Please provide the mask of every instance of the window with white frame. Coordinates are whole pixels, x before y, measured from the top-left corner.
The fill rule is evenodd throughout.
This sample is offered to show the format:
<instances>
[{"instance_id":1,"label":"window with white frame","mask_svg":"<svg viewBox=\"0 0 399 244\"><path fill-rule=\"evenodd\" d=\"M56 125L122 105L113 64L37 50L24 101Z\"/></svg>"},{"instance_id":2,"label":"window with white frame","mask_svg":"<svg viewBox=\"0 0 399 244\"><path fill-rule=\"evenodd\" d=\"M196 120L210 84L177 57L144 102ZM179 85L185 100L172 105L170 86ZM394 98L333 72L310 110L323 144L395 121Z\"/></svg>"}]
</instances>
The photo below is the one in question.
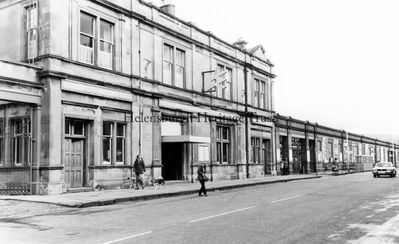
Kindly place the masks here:
<instances>
[{"instance_id":1,"label":"window with white frame","mask_svg":"<svg viewBox=\"0 0 399 244\"><path fill-rule=\"evenodd\" d=\"M264 80L256 79L255 77L254 84L254 99L253 104L254 106L259 108L266 109L268 108L268 102L267 104L268 98L268 89L267 84Z\"/></svg>"},{"instance_id":2,"label":"window with white frame","mask_svg":"<svg viewBox=\"0 0 399 244\"><path fill-rule=\"evenodd\" d=\"M37 27L37 22L38 24L37 17L38 17L37 12L37 5L38 4L34 3L29 5L25 8L26 12L26 17L25 21L26 27L26 58L28 59L32 59L37 57L38 53L38 48Z\"/></svg>"},{"instance_id":3,"label":"window with white frame","mask_svg":"<svg viewBox=\"0 0 399 244\"><path fill-rule=\"evenodd\" d=\"M210 162L209 161L209 146L207 145L199 145L198 148L198 161L202 163Z\"/></svg>"},{"instance_id":4,"label":"window with white frame","mask_svg":"<svg viewBox=\"0 0 399 244\"><path fill-rule=\"evenodd\" d=\"M168 44L164 44L163 49L163 83L174 86L182 88L186 87L185 86L185 80L186 60L185 51Z\"/></svg>"},{"instance_id":5,"label":"window with white frame","mask_svg":"<svg viewBox=\"0 0 399 244\"><path fill-rule=\"evenodd\" d=\"M124 164L125 146L125 127L126 127L124 123L103 121L102 139L103 163L108 164Z\"/></svg>"},{"instance_id":6,"label":"window with white frame","mask_svg":"<svg viewBox=\"0 0 399 244\"><path fill-rule=\"evenodd\" d=\"M79 60L85 63L97 65L105 68L112 69L113 65L114 36L114 24L108 21L93 15L88 14L84 12L80 12L80 35L79 56ZM98 29L100 31L95 31Z\"/></svg>"},{"instance_id":7,"label":"window with white frame","mask_svg":"<svg viewBox=\"0 0 399 244\"><path fill-rule=\"evenodd\" d=\"M217 157L217 162L220 163L230 163L231 159L231 127L225 126L217 126L216 130L217 134L216 137Z\"/></svg>"},{"instance_id":8,"label":"window with white frame","mask_svg":"<svg viewBox=\"0 0 399 244\"><path fill-rule=\"evenodd\" d=\"M232 75L232 69L222 64L218 64L217 67L217 76L216 83L217 81L216 88L216 95L217 97L229 100L231 99Z\"/></svg>"},{"instance_id":9,"label":"window with white frame","mask_svg":"<svg viewBox=\"0 0 399 244\"><path fill-rule=\"evenodd\" d=\"M10 120L10 125L11 159L13 165L18 166L24 166L29 165L30 160L31 144L31 137L30 118L19 118Z\"/></svg>"}]
</instances>

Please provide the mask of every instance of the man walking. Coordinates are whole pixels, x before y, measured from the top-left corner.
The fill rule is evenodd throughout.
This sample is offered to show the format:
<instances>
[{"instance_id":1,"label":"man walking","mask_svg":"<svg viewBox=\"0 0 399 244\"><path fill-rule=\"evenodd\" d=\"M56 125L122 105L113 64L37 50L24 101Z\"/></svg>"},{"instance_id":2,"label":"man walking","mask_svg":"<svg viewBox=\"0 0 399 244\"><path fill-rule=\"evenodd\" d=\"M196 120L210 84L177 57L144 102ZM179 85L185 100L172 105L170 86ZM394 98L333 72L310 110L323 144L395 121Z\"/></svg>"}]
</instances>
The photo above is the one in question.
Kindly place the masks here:
<instances>
[{"instance_id":1,"label":"man walking","mask_svg":"<svg viewBox=\"0 0 399 244\"><path fill-rule=\"evenodd\" d=\"M134 163L133 167L136 177L136 190L139 189L139 184L141 185L142 189L144 189L144 185L142 175L145 171L145 165L142 156L139 154L138 154Z\"/></svg>"}]
</instances>

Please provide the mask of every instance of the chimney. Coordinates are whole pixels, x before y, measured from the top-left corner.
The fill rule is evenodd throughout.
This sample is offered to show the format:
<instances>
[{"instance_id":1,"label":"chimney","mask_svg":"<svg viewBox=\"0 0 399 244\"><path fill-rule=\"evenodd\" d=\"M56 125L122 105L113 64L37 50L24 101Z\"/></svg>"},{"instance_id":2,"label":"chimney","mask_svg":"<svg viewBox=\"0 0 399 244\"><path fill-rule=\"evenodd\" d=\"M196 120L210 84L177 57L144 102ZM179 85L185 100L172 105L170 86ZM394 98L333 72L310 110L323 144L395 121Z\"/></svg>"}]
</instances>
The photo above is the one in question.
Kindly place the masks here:
<instances>
[{"instance_id":1,"label":"chimney","mask_svg":"<svg viewBox=\"0 0 399 244\"><path fill-rule=\"evenodd\" d=\"M236 42L233 43L233 45L242 50L244 50L246 45L248 42L246 42L243 38L239 38Z\"/></svg>"},{"instance_id":2,"label":"chimney","mask_svg":"<svg viewBox=\"0 0 399 244\"><path fill-rule=\"evenodd\" d=\"M169 1L167 2L170 2L165 4L165 1L161 1L163 2L163 4L160 8L160 10L170 15L175 16L175 5Z\"/></svg>"}]
</instances>

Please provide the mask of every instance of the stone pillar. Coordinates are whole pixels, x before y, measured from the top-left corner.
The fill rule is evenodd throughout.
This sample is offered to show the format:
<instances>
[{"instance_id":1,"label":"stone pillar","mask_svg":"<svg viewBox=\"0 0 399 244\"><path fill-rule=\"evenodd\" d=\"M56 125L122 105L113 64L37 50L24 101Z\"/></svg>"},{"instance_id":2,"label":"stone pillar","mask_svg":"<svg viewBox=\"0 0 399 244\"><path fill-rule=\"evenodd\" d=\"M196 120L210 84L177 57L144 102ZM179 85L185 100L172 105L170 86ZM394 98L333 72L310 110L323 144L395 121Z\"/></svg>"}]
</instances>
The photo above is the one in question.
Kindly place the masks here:
<instances>
[{"instance_id":1,"label":"stone pillar","mask_svg":"<svg viewBox=\"0 0 399 244\"><path fill-rule=\"evenodd\" d=\"M40 75L44 84L44 89L42 113L41 124L41 154L40 177L40 194L58 194L63 192L64 181L62 159L62 125L63 125L62 121L61 86L61 80L63 77L54 76L48 74Z\"/></svg>"},{"instance_id":2,"label":"stone pillar","mask_svg":"<svg viewBox=\"0 0 399 244\"><path fill-rule=\"evenodd\" d=\"M310 154L311 152L310 151L309 142L308 129L306 125L305 134L305 146L306 148L305 153L306 151L305 160L306 164L305 171L307 171L302 173L306 173L306 174L310 172Z\"/></svg>"},{"instance_id":3,"label":"stone pillar","mask_svg":"<svg viewBox=\"0 0 399 244\"><path fill-rule=\"evenodd\" d=\"M161 111L160 113L159 107L155 106L152 109L152 115L155 119L152 122L152 131L153 129L152 138L152 163L151 167L152 177L159 178L162 174L162 162L161 164L162 158L161 148L162 146L161 125L161 123L158 119L161 115Z\"/></svg>"},{"instance_id":4,"label":"stone pillar","mask_svg":"<svg viewBox=\"0 0 399 244\"><path fill-rule=\"evenodd\" d=\"M33 134L32 163L32 176L31 174L32 180L32 190L31 194L35 195L40 194L40 187L39 189L40 183L40 175L41 153L41 125L42 107L38 105L33 110Z\"/></svg>"}]
</instances>

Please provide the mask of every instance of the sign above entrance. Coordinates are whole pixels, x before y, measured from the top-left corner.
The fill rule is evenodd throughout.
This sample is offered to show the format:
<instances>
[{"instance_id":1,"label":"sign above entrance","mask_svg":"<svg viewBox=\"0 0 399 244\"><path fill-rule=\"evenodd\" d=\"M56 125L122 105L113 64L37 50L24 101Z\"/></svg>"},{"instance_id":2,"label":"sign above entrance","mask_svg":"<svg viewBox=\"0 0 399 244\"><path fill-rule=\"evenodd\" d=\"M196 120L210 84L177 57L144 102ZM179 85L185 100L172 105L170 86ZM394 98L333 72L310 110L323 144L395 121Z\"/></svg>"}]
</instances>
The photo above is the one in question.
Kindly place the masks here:
<instances>
[{"instance_id":1,"label":"sign above entrance","mask_svg":"<svg viewBox=\"0 0 399 244\"><path fill-rule=\"evenodd\" d=\"M210 137L202 137L187 135L183 135L179 136L162 136L162 142L165 143L176 143L178 142L183 143L197 143L210 144L211 140L210 141Z\"/></svg>"}]
</instances>

